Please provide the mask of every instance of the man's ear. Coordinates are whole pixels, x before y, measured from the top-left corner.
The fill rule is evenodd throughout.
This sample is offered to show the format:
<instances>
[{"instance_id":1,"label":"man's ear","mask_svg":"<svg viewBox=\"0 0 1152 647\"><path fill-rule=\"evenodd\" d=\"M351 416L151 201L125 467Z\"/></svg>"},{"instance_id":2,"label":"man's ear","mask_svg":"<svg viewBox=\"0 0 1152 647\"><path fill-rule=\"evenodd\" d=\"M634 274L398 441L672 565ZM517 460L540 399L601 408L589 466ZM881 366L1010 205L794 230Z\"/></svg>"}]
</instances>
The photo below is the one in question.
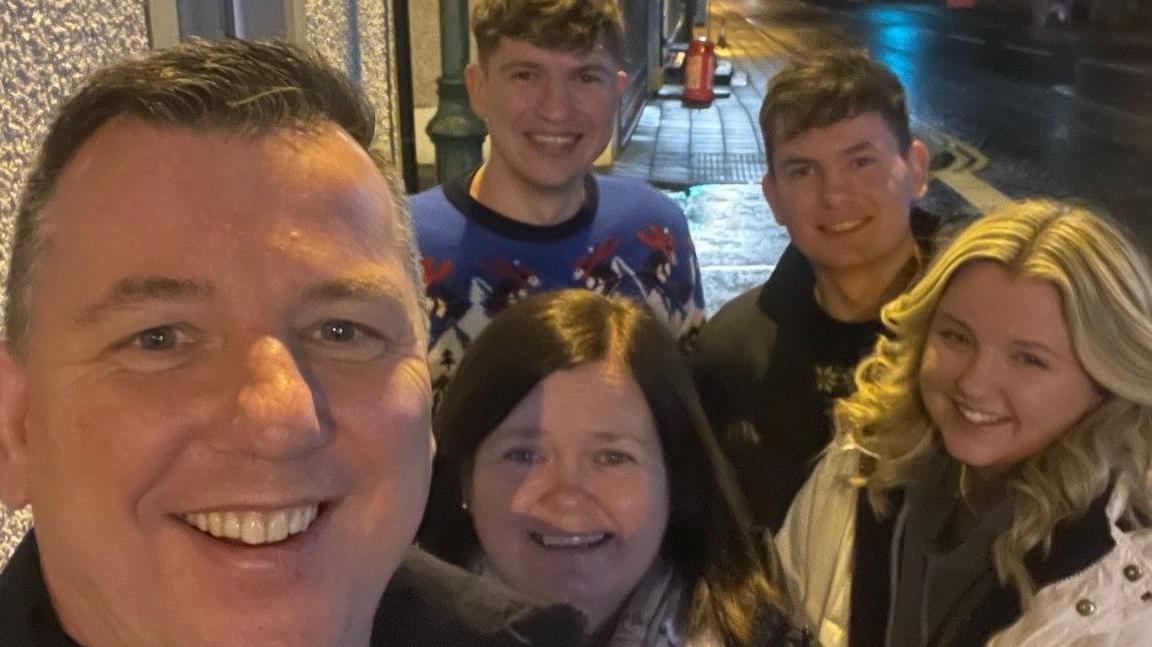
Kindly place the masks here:
<instances>
[{"instance_id":1,"label":"man's ear","mask_svg":"<svg viewBox=\"0 0 1152 647\"><path fill-rule=\"evenodd\" d=\"M927 146L921 141L917 139L910 144L907 158L907 162L911 176L910 180L913 184L915 198L923 197L927 190L930 156Z\"/></svg>"},{"instance_id":2,"label":"man's ear","mask_svg":"<svg viewBox=\"0 0 1152 647\"><path fill-rule=\"evenodd\" d=\"M780 211L777 207L778 201L778 189L775 182L775 179L770 169L762 177L761 184L762 192L770 208L776 223L782 226L787 226L783 220Z\"/></svg>"},{"instance_id":3,"label":"man's ear","mask_svg":"<svg viewBox=\"0 0 1152 647\"><path fill-rule=\"evenodd\" d=\"M486 73L481 64L477 63L469 63L464 69L464 79L472 111L483 120L487 121L487 106L485 90L486 78Z\"/></svg>"},{"instance_id":4,"label":"man's ear","mask_svg":"<svg viewBox=\"0 0 1152 647\"><path fill-rule=\"evenodd\" d=\"M615 92L617 96L622 95L628 85L629 77L627 73L623 70L619 70L616 75L615 82Z\"/></svg>"},{"instance_id":5,"label":"man's ear","mask_svg":"<svg viewBox=\"0 0 1152 647\"><path fill-rule=\"evenodd\" d=\"M13 509L28 504L28 470L26 419L26 383L25 368L12 356L8 343L0 343L0 500Z\"/></svg>"}]
</instances>

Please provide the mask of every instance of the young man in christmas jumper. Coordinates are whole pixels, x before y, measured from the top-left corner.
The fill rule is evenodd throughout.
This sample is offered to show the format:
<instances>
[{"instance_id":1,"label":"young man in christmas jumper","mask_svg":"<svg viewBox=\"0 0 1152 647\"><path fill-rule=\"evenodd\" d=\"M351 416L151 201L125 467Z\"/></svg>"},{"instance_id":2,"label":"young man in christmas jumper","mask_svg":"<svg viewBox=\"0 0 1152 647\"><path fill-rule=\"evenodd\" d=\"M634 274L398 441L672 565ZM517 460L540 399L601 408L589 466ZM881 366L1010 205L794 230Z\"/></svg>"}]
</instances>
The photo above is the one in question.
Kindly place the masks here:
<instances>
[{"instance_id":1,"label":"young man in christmas jumper","mask_svg":"<svg viewBox=\"0 0 1152 647\"><path fill-rule=\"evenodd\" d=\"M684 215L670 199L643 183L591 174L590 169L611 138L619 101L628 79L622 70L624 33L621 14L614 0L483 0L474 4L471 23L478 47L478 62L467 67L465 79L473 109L487 123L492 154L476 171L413 197L412 206L432 312L429 357L435 391L442 391L466 347L496 313L534 292L574 287L633 296L649 305L681 339L690 340L703 321L703 299L695 254Z\"/></svg>"}]
</instances>

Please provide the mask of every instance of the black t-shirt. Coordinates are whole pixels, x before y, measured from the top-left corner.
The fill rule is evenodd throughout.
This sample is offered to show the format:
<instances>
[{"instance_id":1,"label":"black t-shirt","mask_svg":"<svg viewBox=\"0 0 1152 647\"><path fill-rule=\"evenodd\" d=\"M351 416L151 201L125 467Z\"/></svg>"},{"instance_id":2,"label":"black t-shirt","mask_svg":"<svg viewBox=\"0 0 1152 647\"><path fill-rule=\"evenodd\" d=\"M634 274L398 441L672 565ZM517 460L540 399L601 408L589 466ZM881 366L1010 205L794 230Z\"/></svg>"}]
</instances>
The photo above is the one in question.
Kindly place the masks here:
<instances>
[{"instance_id":1,"label":"black t-shirt","mask_svg":"<svg viewBox=\"0 0 1152 647\"><path fill-rule=\"evenodd\" d=\"M813 270L798 250L789 246L768 283L732 301L705 325L698 339L693 363L705 408L746 494L755 524L777 531L793 498L810 474L818 456L832 437L828 414L835 399L852 393L854 366L872 347L881 328L878 322L848 323L831 318L815 301Z\"/></svg>"}]
</instances>

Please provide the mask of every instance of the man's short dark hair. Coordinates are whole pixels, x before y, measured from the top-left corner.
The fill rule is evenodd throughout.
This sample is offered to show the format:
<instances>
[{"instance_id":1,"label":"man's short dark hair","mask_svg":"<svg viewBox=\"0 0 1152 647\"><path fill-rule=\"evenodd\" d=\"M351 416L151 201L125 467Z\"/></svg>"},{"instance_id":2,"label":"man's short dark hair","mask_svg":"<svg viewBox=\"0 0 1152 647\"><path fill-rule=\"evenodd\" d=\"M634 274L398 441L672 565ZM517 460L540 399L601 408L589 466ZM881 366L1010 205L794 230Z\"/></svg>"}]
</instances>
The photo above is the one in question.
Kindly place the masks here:
<instances>
[{"instance_id":1,"label":"man's short dark hair","mask_svg":"<svg viewBox=\"0 0 1152 647\"><path fill-rule=\"evenodd\" d=\"M391 168L371 151L376 126L374 110L360 90L316 53L282 41L253 42L233 39L218 41L196 39L142 58L125 61L95 72L59 110L30 173L18 207L4 314L6 335L15 356L23 356L29 325L29 299L34 266L47 242L42 235L40 212L52 195L64 169L75 153L100 127L113 118L124 116L155 124L235 132L242 135L259 136L286 128L307 131L328 122L343 128L376 162L388 183L397 214L398 235L420 298L423 292L404 191Z\"/></svg>"},{"instance_id":2,"label":"man's short dark hair","mask_svg":"<svg viewBox=\"0 0 1152 647\"><path fill-rule=\"evenodd\" d=\"M875 113L881 116L895 137L902 153L907 153L912 141L904 89L898 78L885 66L869 58L866 52L850 50L820 52L791 61L772 80L758 115L764 140L769 172L772 172L774 136L787 141L815 128L825 127L867 113Z\"/></svg>"},{"instance_id":3,"label":"man's short dark hair","mask_svg":"<svg viewBox=\"0 0 1152 647\"><path fill-rule=\"evenodd\" d=\"M483 65L497 47L501 37L523 41L542 48L587 54L600 47L622 66L624 59L624 33L623 18L615 0L475 0L471 15L471 27L477 43L478 59Z\"/></svg>"}]
</instances>

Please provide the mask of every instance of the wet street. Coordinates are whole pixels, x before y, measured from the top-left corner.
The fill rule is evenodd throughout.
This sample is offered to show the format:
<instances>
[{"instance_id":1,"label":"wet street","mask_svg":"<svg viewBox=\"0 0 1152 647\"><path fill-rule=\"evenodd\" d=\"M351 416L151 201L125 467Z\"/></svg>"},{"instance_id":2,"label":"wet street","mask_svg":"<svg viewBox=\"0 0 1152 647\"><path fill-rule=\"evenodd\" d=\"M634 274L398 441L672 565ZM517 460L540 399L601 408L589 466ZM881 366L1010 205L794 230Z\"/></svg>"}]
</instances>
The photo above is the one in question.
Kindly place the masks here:
<instances>
[{"instance_id":1,"label":"wet street","mask_svg":"<svg viewBox=\"0 0 1152 647\"><path fill-rule=\"evenodd\" d=\"M743 33L743 23L754 29L771 57L782 51L795 52L811 47L842 45L865 47L899 74L908 91L911 110L922 134L938 134L967 153L961 159L937 158L938 168L960 163L972 172L970 181L952 181L947 171L940 180L965 201L979 206L996 203L999 194L1014 197L1037 195L1081 199L1102 207L1127 224L1148 246L1152 246L1152 98L1142 94L1144 82L1152 82L1152 40L1145 34L1122 33L1106 38L1098 34L1054 30L1038 31L1003 16L950 11L934 4L859 4L834 0L806 3L778 0L713 0L713 21L722 20L730 33ZM765 81L752 74L752 85ZM752 68L765 67L749 59Z\"/></svg>"},{"instance_id":2,"label":"wet street","mask_svg":"<svg viewBox=\"0 0 1152 647\"><path fill-rule=\"evenodd\" d=\"M617 157L609 173L645 180L666 189L683 206L692 227L710 313L740 292L765 280L788 240L761 197L758 182L766 164L756 116L768 82L788 58L811 48L841 46L866 48L895 71L907 88L915 135L926 141L933 155L933 178L922 206L942 216L973 216L1014 198L1044 196L1083 201L1119 219L1145 248L1152 250L1152 33L1032 29L1023 18L952 10L931 3L855 3L844 0L711 0L709 29L715 41L724 32L719 55L732 64L731 83L719 85L716 101L704 110L684 107L674 78L648 102L631 139Z\"/></svg>"}]
</instances>

